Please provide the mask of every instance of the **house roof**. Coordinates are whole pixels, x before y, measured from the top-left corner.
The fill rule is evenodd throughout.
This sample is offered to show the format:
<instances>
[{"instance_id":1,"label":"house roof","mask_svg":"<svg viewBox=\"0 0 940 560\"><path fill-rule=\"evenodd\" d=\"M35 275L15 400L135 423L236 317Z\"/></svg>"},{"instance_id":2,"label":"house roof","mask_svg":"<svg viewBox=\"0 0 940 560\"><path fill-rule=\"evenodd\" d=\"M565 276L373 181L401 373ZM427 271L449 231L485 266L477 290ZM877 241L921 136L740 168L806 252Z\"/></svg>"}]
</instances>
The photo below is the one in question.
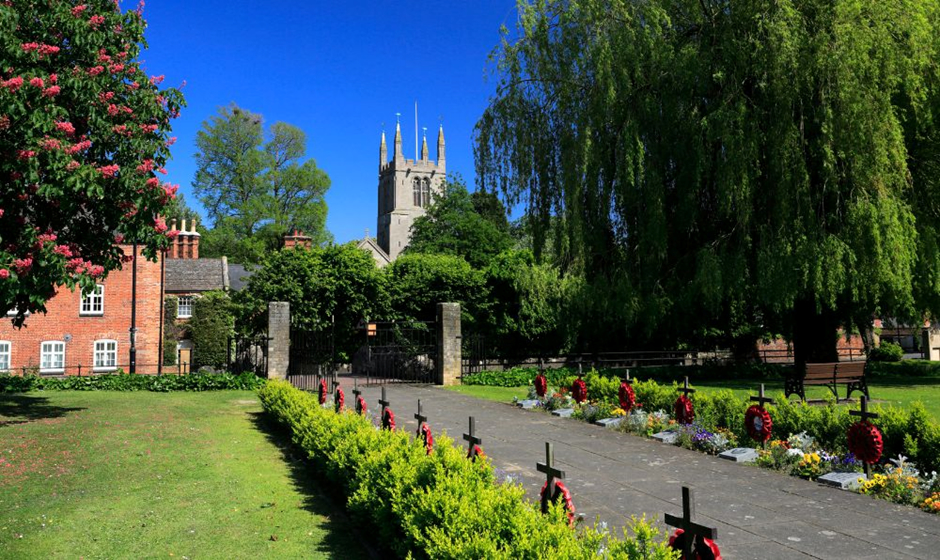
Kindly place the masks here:
<instances>
[{"instance_id":1,"label":"house roof","mask_svg":"<svg viewBox=\"0 0 940 560\"><path fill-rule=\"evenodd\" d=\"M199 292L213 290L220 290L225 289L223 259L199 258L201 259L166 259L165 290L169 292Z\"/></svg>"},{"instance_id":2,"label":"house roof","mask_svg":"<svg viewBox=\"0 0 940 560\"><path fill-rule=\"evenodd\" d=\"M247 286L248 280L253 273L252 269L248 271L244 265L236 264L228 264L229 286L232 291L239 291Z\"/></svg>"}]
</instances>

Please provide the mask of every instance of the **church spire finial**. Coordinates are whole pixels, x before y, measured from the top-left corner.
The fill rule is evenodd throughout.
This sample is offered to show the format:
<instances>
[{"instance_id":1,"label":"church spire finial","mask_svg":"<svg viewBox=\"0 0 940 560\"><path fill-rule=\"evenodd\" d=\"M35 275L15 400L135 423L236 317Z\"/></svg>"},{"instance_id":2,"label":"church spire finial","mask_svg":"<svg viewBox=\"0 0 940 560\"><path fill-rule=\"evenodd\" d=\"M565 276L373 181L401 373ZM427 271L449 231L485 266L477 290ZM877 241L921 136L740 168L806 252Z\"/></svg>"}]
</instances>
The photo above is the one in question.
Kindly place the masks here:
<instances>
[{"instance_id":1,"label":"church spire finial","mask_svg":"<svg viewBox=\"0 0 940 560\"><path fill-rule=\"evenodd\" d=\"M439 166L443 166L445 159L445 144L443 128L442 118L440 119L439 132L437 142L437 163Z\"/></svg>"},{"instance_id":2,"label":"church spire finial","mask_svg":"<svg viewBox=\"0 0 940 560\"><path fill-rule=\"evenodd\" d=\"M380 170L387 162L387 147L384 126L383 122L383 128L381 136L380 151Z\"/></svg>"},{"instance_id":3,"label":"church spire finial","mask_svg":"<svg viewBox=\"0 0 940 560\"><path fill-rule=\"evenodd\" d=\"M403 155L402 152L402 139L400 127L400 113L396 113L396 129L394 141L394 156L396 159Z\"/></svg>"}]
</instances>

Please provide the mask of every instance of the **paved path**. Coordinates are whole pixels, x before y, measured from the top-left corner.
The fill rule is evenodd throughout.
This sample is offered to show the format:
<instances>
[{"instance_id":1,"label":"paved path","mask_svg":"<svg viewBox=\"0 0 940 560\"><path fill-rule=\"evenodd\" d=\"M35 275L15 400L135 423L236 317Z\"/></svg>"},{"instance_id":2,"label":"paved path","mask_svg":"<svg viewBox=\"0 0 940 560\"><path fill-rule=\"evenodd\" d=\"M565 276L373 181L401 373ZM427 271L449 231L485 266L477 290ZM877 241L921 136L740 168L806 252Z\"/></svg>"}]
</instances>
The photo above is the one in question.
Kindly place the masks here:
<instances>
[{"instance_id":1,"label":"paved path","mask_svg":"<svg viewBox=\"0 0 940 560\"><path fill-rule=\"evenodd\" d=\"M727 559L786 559L790 558L863 559L940 558L940 516L750 466L740 465L696 452L573 420L554 417L539 411L525 411L508 404L488 402L430 386L387 385L387 394L399 426L414 432L418 426L413 418L419 397L434 434L444 430L456 440L468 429L468 416L475 416L477 434L482 437L484 450L495 466L522 480L529 497L535 501L545 477L535 469L536 462L544 460L544 442L554 442L556 463L563 469L577 509L589 521L596 519L609 523L617 532L631 516L646 514L655 518L662 529L663 512L681 515L681 485L696 489L696 521L718 528L718 544ZM372 411L378 410L379 386L365 387L364 395ZM341 380L347 395L351 389L351 380Z\"/></svg>"}]
</instances>

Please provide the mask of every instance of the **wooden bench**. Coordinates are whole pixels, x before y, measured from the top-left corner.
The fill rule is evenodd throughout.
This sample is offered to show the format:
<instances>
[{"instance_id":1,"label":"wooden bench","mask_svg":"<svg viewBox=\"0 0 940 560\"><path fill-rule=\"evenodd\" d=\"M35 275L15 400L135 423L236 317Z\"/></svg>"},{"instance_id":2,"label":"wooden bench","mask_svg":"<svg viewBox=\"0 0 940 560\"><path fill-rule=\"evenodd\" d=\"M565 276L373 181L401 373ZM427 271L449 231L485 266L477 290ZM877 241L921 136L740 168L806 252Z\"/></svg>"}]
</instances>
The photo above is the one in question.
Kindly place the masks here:
<instances>
[{"instance_id":1,"label":"wooden bench","mask_svg":"<svg viewBox=\"0 0 940 560\"><path fill-rule=\"evenodd\" d=\"M837 385L846 385L846 399L848 399L854 391L861 391L866 397L870 398L865 376L866 361L852 361L848 362L822 363L806 364L804 375L794 372L785 378L785 393L787 398L792 394L798 394L805 402L805 385L820 385L827 386L833 393L838 401Z\"/></svg>"}]
</instances>

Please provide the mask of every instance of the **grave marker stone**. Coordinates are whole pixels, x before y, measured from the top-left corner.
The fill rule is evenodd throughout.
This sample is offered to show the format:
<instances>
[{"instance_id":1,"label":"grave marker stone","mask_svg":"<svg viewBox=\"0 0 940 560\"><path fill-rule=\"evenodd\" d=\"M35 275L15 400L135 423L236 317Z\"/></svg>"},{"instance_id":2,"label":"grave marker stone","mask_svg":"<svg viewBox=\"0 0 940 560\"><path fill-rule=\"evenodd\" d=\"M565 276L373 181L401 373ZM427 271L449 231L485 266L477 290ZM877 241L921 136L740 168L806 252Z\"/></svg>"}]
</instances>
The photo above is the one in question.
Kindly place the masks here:
<instances>
[{"instance_id":1,"label":"grave marker stone","mask_svg":"<svg viewBox=\"0 0 940 560\"><path fill-rule=\"evenodd\" d=\"M682 550L683 558L688 559L694 558L693 553L695 540L700 537L707 538L713 540L717 540L717 529L698 524L692 521L694 514L694 497L693 492L689 487L682 486L683 513L681 517L677 517L667 513L664 520L667 525L683 530L684 536Z\"/></svg>"},{"instance_id":2,"label":"grave marker stone","mask_svg":"<svg viewBox=\"0 0 940 560\"><path fill-rule=\"evenodd\" d=\"M674 431L664 431L651 435L652 439L668 444L673 444L677 441L678 437L678 433Z\"/></svg>"},{"instance_id":3,"label":"grave marker stone","mask_svg":"<svg viewBox=\"0 0 940 560\"><path fill-rule=\"evenodd\" d=\"M817 479L820 483L848 490L855 490L860 485L859 478L867 479L867 475L863 475L855 472L831 472L821 476Z\"/></svg>"},{"instance_id":4,"label":"grave marker stone","mask_svg":"<svg viewBox=\"0 0 940 560\"><path fill-rule=\"evenodd\" d=\"M756 449L752 448L734 448L725 451L719 454L720 458L742 463L757 461L758 455Z\"/></svg>"},{"instance_id":5,"label":"grave marker stone","mask_svg":"<svg viewBox=\"0 0 940 560\"><path fill-rule=\"evenodd\" d=\"M563 409L558 409L551 412L552 415L557 417L568 418L572 416L575 410L571 408L565 408Z\"/></svg>"}]
</instances>

